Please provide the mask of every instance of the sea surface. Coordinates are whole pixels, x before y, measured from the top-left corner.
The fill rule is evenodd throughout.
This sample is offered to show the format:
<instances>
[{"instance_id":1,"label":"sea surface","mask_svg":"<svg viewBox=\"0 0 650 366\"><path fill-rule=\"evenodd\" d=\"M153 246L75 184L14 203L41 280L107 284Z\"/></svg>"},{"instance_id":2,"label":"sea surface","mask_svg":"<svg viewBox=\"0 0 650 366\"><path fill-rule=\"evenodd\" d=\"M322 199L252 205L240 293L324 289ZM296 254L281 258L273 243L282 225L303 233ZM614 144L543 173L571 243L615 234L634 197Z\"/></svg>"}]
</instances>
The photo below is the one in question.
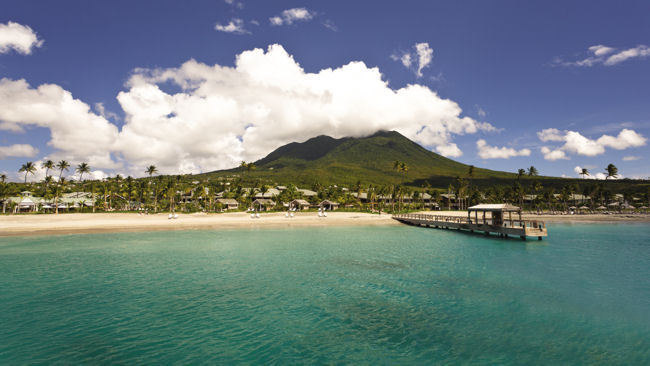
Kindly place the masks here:
<instances>
[{"instance_id":1,"label":"sea surface","mask_svg":"<svg viewBox=\"0 0 650 366\"><path fill-rule=\"evenodd\" d=\"M589 365L650 365L650 224L578 224L574 225L549 225L550 237L542 241L492 238L458 232L402 226L157 232L0 238L0 365L49 364L292 364Z\"/></svg>"}]
</instances>

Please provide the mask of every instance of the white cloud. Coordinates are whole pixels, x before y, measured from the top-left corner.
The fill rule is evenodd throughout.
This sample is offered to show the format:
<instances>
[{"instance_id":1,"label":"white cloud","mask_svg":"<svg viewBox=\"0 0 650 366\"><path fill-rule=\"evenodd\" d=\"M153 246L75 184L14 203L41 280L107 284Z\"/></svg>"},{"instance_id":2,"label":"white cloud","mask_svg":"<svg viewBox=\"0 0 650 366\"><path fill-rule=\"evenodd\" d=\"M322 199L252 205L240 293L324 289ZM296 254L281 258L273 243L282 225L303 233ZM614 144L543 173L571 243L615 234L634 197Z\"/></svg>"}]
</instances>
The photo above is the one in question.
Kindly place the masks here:
<instances>
[{"instance_id":1,"label":"white cloud","mask_svg":"<svg viewBox=\"0 0 650 366\"><path fill-rule=\"evenodd\" d=\"M0 24L0 54L7 53L12 49L21 54L27 55L31 54L33 48L41 47L43 43L43 40L39 40L35 32L28 26L9 21L7 24Z\"/></svg>"},{"instance_id":2,"label":"white cloud","mask_svg":"<svg viewBox=\"0 0 650 366\"><path fill-rule=\"evenodd\" d=\"M650 47L643 45L639 45L635 47L622 50L618 50L615 48L602 45L596 45L588 48L588 52L589 56L583 59L574 61L565 61L560 58L556 58L552 64L566 66L589 67L596 65L612 66L633 58L643 59L650 56Z\"/></svg>"},{"instance_id":3,"label":"white cloud","mask_svg":"<svg viewBox=\"0 0 650 366\"><path fill-rule=\"evenodd\" d=\"M565 152L559 149L557 149L553 150L546 146L543 146L541 149L542 154L544 155L544 159L547 160L552 161L564 159L568 159Z\"/></svg>"},{"instance_id":4,"label":"white cloud","mask_svg":"<svg viewBox=\"0 0 650 366\"><path fill-rule=\"evenodd\" d=\"M575 131L562 131L552 128L548 128L537 133L539 139L545 142L552 141L559 142L563 141L564 145L556 148L542 147L542 152L547 160L551 160L566 159L566 152L587 156L596 156L604 153L608 147L613 149L622 150L630 148L644 146L647 140L644 136L630 129L622 129L617 136L603 135L595 140L586 137Z\"/></svg>"},{"instance_id":5,"label":"white cloud","mask_svg":"<svg viewBox=\"0 0 650 366\"><path fill-rule=\"evenodd\" d=\"M529 156L531 152L529 149L516 150L512 148L498 147L487 145L486 141L480 138L476 143L477 148L479 157L483 159L497 159L495 158L506 159L518 156Z\"/></svg>"},{"instance_id":6,"label":"white cloud","mask_svg":"<svg viewBox=\"0 0 650 366\"><path fill-rule=\"evenodd\" d=\"M303 21L309 21L315 17L316 13L307 9L307 8L302 7L300 8L294 8L285 10L278 16L274 16L269 18L270 24L276 26L287 25L291 25L296 22Z\"/></svg>"},{"instance_id":7,"label":"white cloud","mask_svg":"<svg viewBox=\"0 0 650 366\"><path fill-rule=\"evenodd\" d=\"M4 78L0 80L0 119L4 126L14 126L21 130L31 127L41 127L49 129L52 138L47 144L58 151L52 156L58 159L63 159L75 161L87 161L96 167L113 168L117 165L110 157L110 152L118 134L118 128L102 117L93 113L88 105L72 97L71 93L57 85L49 84L44 84L35 89L31 88L25 80L12 80Z\"/></svg>"},{"instance_id":8,"label":"white cloud","mask_svg":"<svg viewBox=\"0 0 650 366\"><path fill-rule=\"evenodd\" d=\"M640 159L640 157L638 156L624 156L622 160L625 161L635 161Z\"/></svg>"},{"instance_id":9,"label":"white cloud","mask_svg":"<svg viewBox=\"0 0 650 366\"><path fill-rule=\"evenodd\" d=\"M452 141L452 135L494 129L491 125L461 116L462 110L455 102L441 98L433 91L423 85L412 85L396 90L390 88L377 68L368 68L363 62L353 62L335 69L325 69L315 73L306 73L280 45L271 45L267 51L256 49L238 55L235 67L211 66L190 60L178 68L135 72L129 83L130 89L119 94L118 99L127 116L120 138L119 149L128 161L136 165L154 163L165 171L197 172L232 167L242 160L256 160L281 145L293 141L301 141L322 133L335 137L368 135L380 129L397 130L410 138L447 156L459 156L463 153ZM157 85L171 81L185 89L180 94L166 94Z\"/></svg>"},{"instance_id":10,"label":"white cloud","mask_svg":"<svg viewBox=\"0 0 650 366\"><path fill-rule=\"evenodd\" d=\"M3 159L11 157L33 157L38 153L38 149L28 144L15 144L8 146L0 146L0 159Z\"/></svg>"},{"instance_id":11,"label":"white cloud","mask_svg":"<svg viewBox=\"0 0 650 366\"><path fill-rule=\"evenodd\" d=\"M559 130L554 128L548 128L550 129L545 129L537 133L539 139L544 142L551 141L563 141L564 139L563 133Z\"/></svg>"},{"instance_id":12,"label":"white cloud","mask_svg":"<svg viewBox=\"0 0 650 366\"><path fill-rule=\"evenodd\" d=\"M23 80L0 79L0 122L20 128L40 127L49 129L51 134L52 160L66 159L75 164L85 160L95 169L110 170L116 169L139 177L147 166L154 163L162 173L195 173L234 167L242 160L251 161L259 159L281 145L323 134L338 138L346 136L366 136L380 130L396 130L415 141L444 155L454 157L462 155L452 136L494 130L493 126L462 115L462 109L454 101L442 98L426 86L414 84L398 89L390 89L378 68L369 68L362 62L355 61L334 69L328 68L309 74L279 45L270 45L268 50L256 49L245 51L238 55L234 66L208 65L192 60L186 62L177 68L161 69L138 69L134 71L124 90L116 96L126 116L121 130L107 119L92 111L88 105L72 97L71 93L56 85L46 84L33 89ZM167 94L159 85L168 83L179 85L181 92Z\"/></svg>"},{"instance_id":13,"label":"white cloud","mask_svg":"<svg viewBox=\"0 0 650 366\"><path fill-rule=\"evenodd\" d=\"M224 25L219 23L215 23L215 30L223 32L237 34L241 35L246 34L250 34L251 32L245 29L243 20L238 18L232 18L229 23Z\"/></svg>"},{"instance_id":14,"label":"white cloud","mask_svg":"<svg viewBox=\"0 0 650 366\"><path fill-rule=\"evenodd\" d=\"M412 51L404 51L397 53L393 53L390 57L395 61L400 61L407 69L412 69L418 78L423 77L422 70L431 64L433 57L433 50L428 43L424 42L415 44Z\"/></svg>"},{"instance_id":15,"label":"white cloud","mask_svg":"<svg viewBox=\"0 0 650 366\"><path fill-rule=\"evenodd\" d=\"M433 51L427 43L419 43L414 46L418 56L418 66L417 73L418 77L422 77L422 69L429 66L432 60L433 56Z\"/></svg>"}]
</instances>

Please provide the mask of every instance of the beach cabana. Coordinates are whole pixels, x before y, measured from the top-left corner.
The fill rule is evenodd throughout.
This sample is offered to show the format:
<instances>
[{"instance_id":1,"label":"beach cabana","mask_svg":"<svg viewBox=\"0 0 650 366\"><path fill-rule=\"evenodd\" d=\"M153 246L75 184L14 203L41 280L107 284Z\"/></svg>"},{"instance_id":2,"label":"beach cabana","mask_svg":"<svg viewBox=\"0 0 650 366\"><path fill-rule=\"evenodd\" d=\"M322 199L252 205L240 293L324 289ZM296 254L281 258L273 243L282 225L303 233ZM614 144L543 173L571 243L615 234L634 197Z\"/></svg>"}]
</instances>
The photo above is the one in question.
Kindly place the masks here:
<instances>
[{"instance_id":1,"label":"beach cabana","mask_svg":"<svg viewBox=\"0 0 650 366\"><path fill-rule=\"evenodd\" d=\"M480 204L468 208L468 220L472 222L472 213L474 213L474 223L479 223L479 211L482 215L481 219L483 224L489 224L497 226L504 226L506 212L508 216L507 221L511 224L508 226L512 226L512 220L513 222L512 214L513 212L518 215L518 220L521 221L521 208L507 203L503 204ZM486 213L490 213L490 222L487 221Z\"/></svg>"},{"instance_id":2,"label":"beach cabana","mask_svg":"<svg viewBox=\"0 0 650 366\"><path fill-rule=\"evenodd\" d=\"M239 208L239 203L235 199L229 198L220 198L216 200L216 203L222 205L222 207L226 210L235 210Z\"/></svg>"},{"instance_id":3,"label":"beach cabana","mask_svg":"<svg viewBox=\"0 0 650 366\"><path fill-rule=\"evenodd\" d=\"M320 208L326 210L332 211L338 209L339 205L337 202L335 202L327 200L323 200L319 205Z\"/></svg>"},{"instance_id":4,"label":"beach cabana","mask_svg":"<svg viewBox=\"0 0 650 366\"><path fill-rule=\"evenodd\" d=\"M258 211L266 211L275 206L276 204L273 200L269 199L264 199L260 198L252 202L253 208L257 208Z\"/></svg>"},{"instance_id":5,"label":"beach cabana","mask_svg":"<svg viewBox=\"0 0 650 366\"><path fill-rule=\"evenodd\" d=\"M291 209L295 208L298 210L302 210L307 209L310 207L310 203L305 200L301 199L295 199L289 203L289 208Z\"/></svg>"}]
</instances>

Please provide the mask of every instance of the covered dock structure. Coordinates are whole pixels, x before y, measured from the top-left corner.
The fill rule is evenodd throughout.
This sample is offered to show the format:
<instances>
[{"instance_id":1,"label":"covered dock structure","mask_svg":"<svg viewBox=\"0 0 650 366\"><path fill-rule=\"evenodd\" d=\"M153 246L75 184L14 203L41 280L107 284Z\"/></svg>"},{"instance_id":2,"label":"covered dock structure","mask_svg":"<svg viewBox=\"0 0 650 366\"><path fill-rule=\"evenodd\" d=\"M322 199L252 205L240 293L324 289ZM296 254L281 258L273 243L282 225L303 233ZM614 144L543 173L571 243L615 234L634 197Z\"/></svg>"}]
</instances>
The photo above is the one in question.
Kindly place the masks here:
<instances>
[{"instance_id":1,"label":"covered dock structure","mask_svg":"<svg viewBox=\"0 0 650 366\"><path fill-rule=\"evenodd\" d=\"M518 236L524 240L528 237L536 237L540 240L547 235L547 229L544 221L530 220L523 220L521 216L521 208L506 203L504 204L481 204L474 206L468 208L467 217L446 215L412 214L406 214L394 215L393 219L406 224L434 228L465 230L472 232L482 232L486 235L495 234L501 237Z\"/></svg>"}]
</instances>

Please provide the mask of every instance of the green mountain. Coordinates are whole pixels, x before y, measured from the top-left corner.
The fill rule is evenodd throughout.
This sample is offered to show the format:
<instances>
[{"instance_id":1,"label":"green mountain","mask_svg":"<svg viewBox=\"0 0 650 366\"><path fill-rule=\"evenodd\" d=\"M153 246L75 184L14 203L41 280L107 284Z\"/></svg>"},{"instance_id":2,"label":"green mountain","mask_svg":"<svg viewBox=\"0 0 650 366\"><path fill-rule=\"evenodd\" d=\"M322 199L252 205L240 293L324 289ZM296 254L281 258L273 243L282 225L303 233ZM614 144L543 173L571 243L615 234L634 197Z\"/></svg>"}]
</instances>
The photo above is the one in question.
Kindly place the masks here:
<instances>
[{"instance_id":1,"label":"green mountain","mask_svg":"<svg viewBox=\"0 0 650 366\"><path fill-rule=\"evenodd\" d=\"M291 143L278 148L262 159L255 162L256 169L247 173L241 168L209 173L209 175L226 175L239 174L246 179L267 179L282 184L336 184L351 185L359 181L365 184L383 185L404 183L419 186L427 181L434 186L441 186L451 181L456 177L468 177L469 166L444 157L426 149L395 131L381 131L368 137L356 138L349 137L338 139L327 136L318 136L301 143ZM517 174L475 168L473 175L476 179L494 178L511 180ZM408 170L405 174L393 169L395 160L406 163Z\"/></svg>"}]
</instances>

